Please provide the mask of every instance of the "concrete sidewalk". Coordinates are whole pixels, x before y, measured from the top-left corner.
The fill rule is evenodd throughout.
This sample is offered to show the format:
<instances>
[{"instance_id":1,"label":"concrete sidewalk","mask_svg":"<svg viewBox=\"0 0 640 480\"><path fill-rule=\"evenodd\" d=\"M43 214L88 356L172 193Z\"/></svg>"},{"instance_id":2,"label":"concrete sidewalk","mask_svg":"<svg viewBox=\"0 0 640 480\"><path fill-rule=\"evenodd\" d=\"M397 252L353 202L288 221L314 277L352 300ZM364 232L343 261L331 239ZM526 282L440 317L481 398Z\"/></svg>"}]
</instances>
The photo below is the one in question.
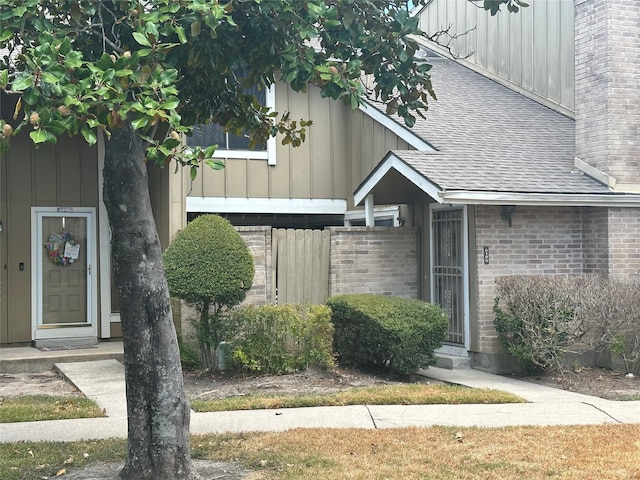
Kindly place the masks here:
<instances>
[{"instance_id":1,"label":"concrete sidewalk","mask_svg":"<svg viewBox=\"0 0 640 480\"><path fill-rule=\"evenodd\" d=\"M268 431L282 431L294 428L329 427L334 428L360 428L367 429L443 425L462 427L501 427L515 425L569 425L615 423L640 423L640 402L616 402L529 383L511 378L493 375L470 369L448 370L433 367L419 373L441 381L477 388L491 388L510 392L525 398L530 403L518 404L486 405L365 406L326 407L205 413L192 413L191 432L195 434L233 432ZM88 397L93 399L107 412L108 418L32 422L0 424L0 442L33 441L68 441L119 437L124 438L127 434L124 370L122 364L115 360L98 360L85 362L68 362L56 364L56 368Z\"/></svg>"}]
</instances>

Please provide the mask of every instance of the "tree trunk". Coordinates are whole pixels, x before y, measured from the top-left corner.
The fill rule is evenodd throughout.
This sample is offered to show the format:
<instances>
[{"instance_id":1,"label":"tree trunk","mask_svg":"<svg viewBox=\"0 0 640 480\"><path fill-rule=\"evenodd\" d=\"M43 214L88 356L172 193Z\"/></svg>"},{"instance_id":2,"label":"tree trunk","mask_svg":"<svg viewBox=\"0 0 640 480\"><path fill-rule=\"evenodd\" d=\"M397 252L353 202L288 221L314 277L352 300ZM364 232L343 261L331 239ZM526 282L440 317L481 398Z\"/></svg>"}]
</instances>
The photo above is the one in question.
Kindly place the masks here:
<instances>
[{"instance_id":1,"label":"tree trunk","mask_svg":"<svg viewBox=\"0 0 640 480\"><path fill-rule=\"evenodd\" d=\"M143 142L128 123L121 129L113 131L110 139L106 141L104 176L104 197L112 233L112 255L115 281L121 298L121 318L123 334L128 424L128 451L124 467L120 474L120 479L157 480L200 479L192 466L189 438L190 410L184 387L177 341L170 306L170 299L162 261L162 253L151 208Z\"/></svg>"}]
</instances>

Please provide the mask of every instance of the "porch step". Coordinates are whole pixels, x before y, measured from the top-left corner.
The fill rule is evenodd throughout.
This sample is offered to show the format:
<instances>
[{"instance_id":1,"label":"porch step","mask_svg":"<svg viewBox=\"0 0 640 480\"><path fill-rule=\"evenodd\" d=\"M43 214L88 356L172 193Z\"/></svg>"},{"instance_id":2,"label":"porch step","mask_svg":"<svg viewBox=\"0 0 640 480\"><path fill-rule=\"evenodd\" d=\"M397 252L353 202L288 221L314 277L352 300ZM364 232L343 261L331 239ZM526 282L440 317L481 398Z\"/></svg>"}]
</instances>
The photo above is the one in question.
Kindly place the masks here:
<instances>
[{"instance_id":1,"label":"porch step","mask_svg":"<svg viewBox=\"0 0 640 480\"><path fill-rule=\"evenodd\" d=\"M436 362L436 366L445 369L453 370L470 368L470 360L468 356L459 356L442 353L435 353Z\"/></svg>"},{"instance_id":2,"label":"porch step","mask_svg":"<svg viewBox=\"0 0 640 480\"><path fill-rule=\"evenodd\" d=\"M75 362L81 362L113 359L122 362L124 358L122 341L110 341L108 342L101 342L94 346L87 345L88 348L55 350L42 351L36 348L28 346L14 347L0 347L0 373L21 373L51 371L56 363Z\"/></svg>"}]
</instances>

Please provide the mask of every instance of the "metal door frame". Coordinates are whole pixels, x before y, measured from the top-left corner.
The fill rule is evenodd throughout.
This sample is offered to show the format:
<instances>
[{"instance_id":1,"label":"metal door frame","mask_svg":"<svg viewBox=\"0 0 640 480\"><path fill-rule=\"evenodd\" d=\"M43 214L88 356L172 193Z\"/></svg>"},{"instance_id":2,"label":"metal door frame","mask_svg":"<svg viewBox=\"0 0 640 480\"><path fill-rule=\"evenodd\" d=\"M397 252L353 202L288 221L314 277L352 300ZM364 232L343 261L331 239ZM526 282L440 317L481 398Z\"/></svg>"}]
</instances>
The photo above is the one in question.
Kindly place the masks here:
<instances>
[{"instance_id":1,"label":"metal door frame","mask_svg":"<svg viewBox=\"0 0 640 480\"><path fill-rule=\"evenodd\" d=\"M98 302L97 285L98 273L95 223L96 209L92 207L31 207L31 234L32 250L31 261L32 269L31 273L32 293L32 340L87 337L97 338L97 320ZM87 322L81 325L75 324L45 326L41 325L42 313L42 304L41 297L43 281L42 263L45 259L43 246L39 242L41 235L41 217L82 217L87 219L87 243L86 247L87 263Z\"/></svg>"},{"instance_id":2,"label":"metal door frame","mask_svg":"<svg viewBox=\"0 0 640 480\"><path fill-rule=\"evenodd\" d=\"M443 205L431 203L429 207L430 211L430 278L430 287L431 302L435 303L436 298L435 285L435 273L434 269L435 255L435 232L433 227L436 212L458 210L462 211L462 216L461 220L462 224L461 232L462 236L462 254L463 296L463 328L464 344L446 343L439 351L442 353L447 353L457 355L466 355L470 347L469 294L469 255L468 224L468 209L466 205L452 206L454 205Z\"/></svg>"}]
</instances>

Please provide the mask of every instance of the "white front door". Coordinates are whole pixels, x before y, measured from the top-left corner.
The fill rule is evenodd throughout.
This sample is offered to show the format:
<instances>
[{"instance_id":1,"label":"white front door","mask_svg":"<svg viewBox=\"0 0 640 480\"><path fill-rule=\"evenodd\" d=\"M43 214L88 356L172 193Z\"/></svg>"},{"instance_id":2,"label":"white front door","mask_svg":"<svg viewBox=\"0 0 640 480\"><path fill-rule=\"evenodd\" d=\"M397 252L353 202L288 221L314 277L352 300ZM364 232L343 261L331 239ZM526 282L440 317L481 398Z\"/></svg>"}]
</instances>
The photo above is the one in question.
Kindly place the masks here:
<instances>
[{"instance_id":1,"label":"white front door","mask_svg":"<svg viewBox=\"0 0 640 480\"><path fill-rule=\"evenodd\" d=\"M33 207L32 212L32 264L34 268L32 274L32 323L34 340L53 339L95 339L97 335L96 313L97 309L97 285L95 231L95 208L54 207Z\"/></svg>"}]
</instances>

